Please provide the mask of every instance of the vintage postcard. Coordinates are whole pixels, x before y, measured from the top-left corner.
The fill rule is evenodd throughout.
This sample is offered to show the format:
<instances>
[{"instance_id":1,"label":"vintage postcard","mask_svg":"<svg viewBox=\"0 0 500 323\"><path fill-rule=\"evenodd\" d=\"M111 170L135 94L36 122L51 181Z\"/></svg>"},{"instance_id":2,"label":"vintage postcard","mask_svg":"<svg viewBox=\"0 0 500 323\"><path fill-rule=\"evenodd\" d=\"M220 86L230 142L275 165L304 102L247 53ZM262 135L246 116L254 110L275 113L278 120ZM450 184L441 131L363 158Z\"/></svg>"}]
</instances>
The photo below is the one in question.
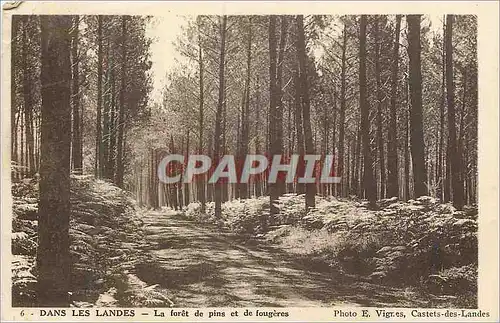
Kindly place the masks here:
<instances>
[{"instance_id":1,"label":"vintage postcard","mask_svg":"<svg viewBox=\"0 0 500 323\"><path fill-rule=\"evenodd\" d=\"M2 104L1 108L2 188L2 223L1 320L7 322L43 321L248 322L448 321L493 322L499 321L498 94L499 3L463 1L200 2L138 1L2 2Z\"/></svg>"}]
</instances>

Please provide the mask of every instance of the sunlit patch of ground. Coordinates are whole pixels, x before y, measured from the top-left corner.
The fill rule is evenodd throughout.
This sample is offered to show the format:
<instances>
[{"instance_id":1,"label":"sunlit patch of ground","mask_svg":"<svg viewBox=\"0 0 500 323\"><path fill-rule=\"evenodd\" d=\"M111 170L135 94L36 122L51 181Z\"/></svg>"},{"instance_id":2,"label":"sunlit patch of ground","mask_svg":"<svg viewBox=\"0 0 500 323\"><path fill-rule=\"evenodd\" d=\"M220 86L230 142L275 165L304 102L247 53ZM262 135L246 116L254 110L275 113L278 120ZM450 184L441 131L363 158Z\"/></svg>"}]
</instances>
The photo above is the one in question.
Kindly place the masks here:
<instances>
[{"instance_id":1,"label":"sunlit patch of ground","mask_svg":"<svg viewBox=\"0 0 500 323\"><path fill-rule=\"evenodd\" d=\"M137 266L136 273L139 278L149 285L157 284L169 292L168 296L176 306L189 307L203 307L222 306L241 307L256 306L279 307L344 306L389 306L393 307L424 306L432 304L425 297L408 289L389 288L360 280L353 276L346 275L327 268L314 268L314 263L300 260L283 250L270 247L264 241L248 240L244 241L239 237L210 225L195 223L178 216L173 212L149 212L144 219L148 245L145 249L154 256L155 261Z\"/></svg>"}]
</instances>

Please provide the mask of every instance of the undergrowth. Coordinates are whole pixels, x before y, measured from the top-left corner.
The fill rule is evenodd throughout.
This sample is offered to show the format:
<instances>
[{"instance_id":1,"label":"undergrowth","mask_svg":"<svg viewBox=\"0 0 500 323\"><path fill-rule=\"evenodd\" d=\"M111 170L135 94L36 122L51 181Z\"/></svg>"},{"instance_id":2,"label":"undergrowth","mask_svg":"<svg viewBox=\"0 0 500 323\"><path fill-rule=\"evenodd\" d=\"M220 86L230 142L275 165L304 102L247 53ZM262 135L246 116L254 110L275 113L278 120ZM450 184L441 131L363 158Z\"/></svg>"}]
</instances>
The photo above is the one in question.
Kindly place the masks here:
<instances>
[{"instance_id":1,"label":"undergrowth","mask_svg":"<svg viewBox=\"0 0 500 323\"><path fill-rule=\"evenodd\" d=\"M368 209L366 201L359 200L316 197L316 207L305 214L304 195L286 194L277 201L279 214L271 216L269 212L269 197L264 197L223 203L221 218L215 218L213 203L207 203L206 214L201 214L199 203L192 203L186 208L185 215L197 221L214 223L240 234L250 234L261 237L298 257L319 258L334 270L362 276L376 283L398 286L415 286L435 295L452 295L455 299L455 305L461 307L477 307L477 208L471 206L459 212L450 204L442 204L437 199L425 196L406 202L398 201L394 198L379 201L377 210Z\"/></svg>"},{"instance_id":2,"label":"undergrowth","mask_svg":"<svg viewBox=\"0 0 500 323\"><path fill-rule=\"evenodd\" d=\"M72 176L71 183L70 250L72 264L71 279L72 287L71 306L147 306L153 304L165 304L153 297L144 297L147 286L138 283L132 279L136 265L151 260L149 254L142 251L145 244L143 225L133 199L124 191L108 182L88 176ZM34 180L25 180L13 184L12 252L14 256L12 264L13 277L12 288L12 306L36 306L35 286L36 282L37 216L38 183Z\"/></svg>"}]
</instances>

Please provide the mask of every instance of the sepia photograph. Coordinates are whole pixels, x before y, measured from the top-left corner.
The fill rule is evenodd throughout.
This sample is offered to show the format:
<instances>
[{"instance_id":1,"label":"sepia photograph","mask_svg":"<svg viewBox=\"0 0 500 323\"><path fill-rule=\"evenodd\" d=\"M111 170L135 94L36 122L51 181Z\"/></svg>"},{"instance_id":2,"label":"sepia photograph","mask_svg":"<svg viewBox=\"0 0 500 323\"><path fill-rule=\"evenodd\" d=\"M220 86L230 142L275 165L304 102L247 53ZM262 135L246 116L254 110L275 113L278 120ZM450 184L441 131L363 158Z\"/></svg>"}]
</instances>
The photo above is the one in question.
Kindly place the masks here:
<instances>
[{"instance_id":1,"label":"sepia photograph","mask_svg":"<svg viewBox=\"0 0 500 323\"><path fill-rule=\"evenodd\" d=\"M165 10L154 14L13 14L3 19L10 19L10 85L3 88L11 97L1 110L10 110L10 134L2 155L10 153L10 188L1 187L11 200L10 214L11 307L30 308L157 308L174 317L184 314L165 308L259 308L253 318L285 318L290 314L279 308L300 307L430 308L478 310L479 196L478 137L478 16L474 14L411 13L363 14L256 14L252 13L178 14ZM120 309L98 310L96 316L128 316ZM229 314L214 310L209 316L214 319Z\"/></svg>"}]
</instances>

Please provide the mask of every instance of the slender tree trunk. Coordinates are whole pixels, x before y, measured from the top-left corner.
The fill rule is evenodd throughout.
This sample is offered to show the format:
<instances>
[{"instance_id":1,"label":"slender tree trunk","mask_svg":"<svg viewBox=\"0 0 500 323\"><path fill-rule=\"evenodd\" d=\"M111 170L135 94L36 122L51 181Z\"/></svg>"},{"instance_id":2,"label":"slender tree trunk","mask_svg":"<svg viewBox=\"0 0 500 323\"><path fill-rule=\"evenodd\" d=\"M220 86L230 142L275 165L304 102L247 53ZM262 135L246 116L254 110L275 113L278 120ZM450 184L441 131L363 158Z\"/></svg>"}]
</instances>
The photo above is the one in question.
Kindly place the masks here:
<instances>
[{"instance_id":1,"label":"slender tree trunk","mask_svg":"<svg viewBox=\"0 0 500 323\"><path fill-rule=\"evenodd\" d=\"M201 32L202 31L198 30L198 45L199 79L199 112L198 125L199 123L198 153L201 154L203 153L203 142L204 120L204 74L203 55L201 39ZM199 177L197 177L197 189L198 199L201 205L201 213L205 213L206 209L205 181L205 174L203 174Z\"/></svg>"},{"instance_id":2,"label":"slender tree trunk","mask_svg":"<svg viewBox=\"0 0 500 323\"><path fill-rule=\"evenodd\" d=\"M386 181L385 163L384 140L383 117L383 97L381 80L380 59L380 51L379 22L378 16L375 20L375 72L376 76L377 96L377 141L379 160L380 182L380 198L382 199L386 197L386 187L385 189Z\"/></svg>"},{"instance_id":3,"label":"slender tree trunk","mask_svg":"<svg viewBox=\"0 0 500 323\"><path fill-rule=\"evenodd\" d=\"M108 179L112 180L115 178L116 150L116 132L117 127L116 114L116 77L114 64L111 71L111 102L109 114L109 135L108 156L107 163Z\"/></svg>"},{"instance_id":4,"label":"slender tree trunk","mask_svg":"<svg viewBox=\"0 0 500 323\"><path fill-rule=\"evenodd\" d=\"M369 115L370 109L367 97L366 59L366 33L367 19L366 15L362 15L360 23L360 47L359 56L360 60L359 75L360 102L361 124L361 130L363 151L364 167L363 187L365 192L366 197L371 205L374 206L376 199L376 183L373 175L372 154L370 146L369 125Z\"/></svg>"},{"instance_id":5,"label":"slender tree trunk","mask_svg":"<svg viewBox=\"0 0 500 323\"><path fill-rule=\"evenodd\" d=\"M19 52L18 41L19 43L17 36L20 23L19 22L21 16L12 16L11 55L11 93L11 161L18 167L18 126L19 122L20 110L18 105L17 94L17 73L18 69L17 62L17 56ZM16 169L12 174L12 180L14 181L18 179L18 172Z\"/></svg>"},{"instance_id":6,"label":"slender tree trunk","mask_svg":"<svg viewBox=\"0 0 500 323\"><path fill-rule=\"evenodd\" d=\"M184 200L183 193L183 186L181 182L178 182L174 184L176 187L176 197L178 201L179 209L181 210L183 207ZM180 145L179 155L181 153L184 146L184 138L182 138ZM177 174L180 172L178 171L175 173ZM173 141L172 144L173 146Z\"/></svg>"},{"instance_id":7,"label":"slender tree trunk","mask_svg":"<svg viewBox=\"0 0 500 323\"><path fill-rule=\"evenodd\" d=\"M352 194L362 198L363 196L360 191L360 170L362 157L361 154L361 127L359 123L357 126L356 136L354 140L354 146L355 148L353 152L353 177L352 190L353 188Z\"/></svg>"},{"instance_id":8,"label":"slender tree trunk","mask_svg":"<svg viewBox=\"0 0 500 323\"><path fill-rule=\"evenodd\" d=\"M333 125L332 138L332 144L331 153L335 156L337 144L336 142L337 120L337 90L336 86L334 86L334 90L333 101L334 101L333 112L334 116L333 117L333 122L332 127ZM331 189L329 193L332 195L337 195L338 193L337 184L330 184L327 186ZM335 157L332 163L332 169L336 171L335 162ZM335 176L339 176L337 172L335 172ZM337 166L340 161L338 158L337 162ZM327 150L327 154L329 152L328 148Z\"/></svg>"},{"instance_id":9,"label":"slender tree trunk","mask_svg":"<svg viewBox=\"0 0 500 323\"><path fill-rule=\"evenodd\" d=\"M244 105L242 106L241 135L241 144L240 157L238 165L242 165L244 159L248 153L249 135L250 90L251 73L252 39L252 21L250 17L248 23L247 48L247 65L245 85L244 98ZM240 198L248 198L248 187L247 183L240 183L238 189Z\"/></svg>"},{"instance_id":10,"label":"slender tree trunk","mask_svg":"<svg viewBox=\"0 0 500 323\"><path fill-rule=\"evenodd\" d=\"M96 177L100 178L102 175L101 168L102 170L102 165L100 164L102 157L102 125L101 121L102 105L102 89L103 67L103 52L102 48L103 34L103 16L99 14L98 18L98 34L97 38L98 46L98 50L97 57L98 55L97 72L97 107L96 130L96 148L95 165L94 169Z\"/></svg>"},{"instance_id":11,"label":"slender tree trunk","mask_svg":"<svg viewBox=\"0 0 500 323\"><path fill-rule=\"evenodd\" d=\"M276 36L276 16L269 16L269 56L270 60L269 71L270 79L269 83L270 89L269 125L269 158L271 163L274 156L281 154L278 135L278 118L279 93L277 89L277 77L276 73L277 69L277 62L276 49L277 45ZM276 214L280 211L276 206L276 202L280 196L278 183L273 183L269 182L268 185L269 189L271 214Z\"/></svg>"},{"instance_id":12,"label":"slender tree trunk","mask_svg":"<svg viewBox=\"0 0 500 323\"><path fill-rule=\"evenodd\" d=\"M189 205L190 201L190 188L188 183L185 183L184 186L184 204L185 206ZM185 163L183 164L186 164L189 157L190 147L190 132L188 129L187 133L186 146L185 159Z\"/></svg>"},{"instance_id":13,"label":"slender tree trunk","mask_svg":"<svg viewBox=\"0 0 500 323\"><path fill-rule=\"evenodd\" d=\"M256 108L255 129L255 154L261 154L261 144L259 126L261 122L261 118L260 113L261 115L260 100L260 92L258 86L256 92L255 98L256 96L255 110ZM258 174L254 176L255 195L258 197L262 195L262 184L263 174ZM260 84L258 76L257 77L256 84Z\"/></svg>"},{"instance_id":14,"label":"slender tree trunk","mask_svg":"<svg viewBox=\"0 0 500 323\"><path fill-rule=\"evenodd\" d=\"M313 143L313 137L311 128L309 91L307 71L307 58L305 42L305 37L303 19L303 15L299 15L296 17L297 27L297 42L296 46L300 71L300 86L302 101L303 128L305 144L305 150L306 154L313 155L315 152L315 147ZM315 207L316 183L306 183L306 209Z\"/></svg>"},{"instance_id":15,"label":"slender tree trunk","mask_svg":"<svg viewBox=\"0 0 500 323\"><path fill-rule=\"evenodd\" d=\"M404 85L405 93L405 104L404 115L405 129L404 152L404 192L405 200L409 200L411 196L410 187L410 164L409 141L410 132L409 127L409 115L410 111L409 94L409 81L405 75Z\"/></svg>"},{"instance_id":16,"label":"slender tree trunk","mask_svg":"<svg viewBox=\"0 0 500 323\"><path fill-rule=\"evenodd\" d=\"M421 54L420 33L420 15L407 15L408 31L408 49L410 69L409 77L410 81L411 114L410 121L410 141L412 160L414 183L414 189L415 197L419 197L428 194L427 184L428 185L427 173L425 167L425 147L423 133L422 98Z\"/></svg>"},{"instance_id":17,"label":"slender tree trunk","mask_svg":"<svg viewBox=\"0 0 500 323\"><path fill-rule=\"evenodd\" d=\"M102 114L103 122L103 133L102 137L103 143L103 149L104 171L103 176L107 179L114 179L110 173L110 166L109 162L110 156L110 143L111 133L112 129L110 121L110 113L112 108L113 98L113 72L113 68L112 58L110 54L110 50L109 38L106 45L106 77L105 88L106 86L104 101L104 110Z\"/></svg>"},{"instance_id":18,"label":"slender tree trunk","mask_svg":"<svg viewBox=\"0 0 500 323\"><path fill-rule=\"evenodd\" d=\"M70 31L72 23L72 16L64 15L57 16L41 16L41 51L42 125L39 210L38 225L37 270L38 271L37 298L40 307L69 307L69 300L71 263L69 249L70 191L70 154L71 122L70 87L71 81L70 48L71 40Z\"/></svg>"},{"instance_id":19,"label":"slender tree trunk","mask_svg":"<svg viewBox=\"0 0 500 323\"><path fill-rule=\"evenodd\" d=\"M80 20L79 16L75 16L74 20L75 20L73 29L72 42L73 43L72 50L72 55L73 59L72 64L73 69L72 72L72 80L73 122L72 145L72 158L74 171L80 174L83 172L83 160L81 148L81 133L80 126L81 128L80 105L79 70L78 41L79 43L79 28Z\"/></svg>"},{"instance_id":20,"label":"slender tree trunk","mask_svg":"<svg viewBox=\"0 0 500 323\"><path fill-rule=\"evenodd\" d=\"M453 204L457 209L461 210L463 206L463 187L461 187L460 172L461 157L458 152L456 136L455 111L453 69L453 45L452 41L453 21L453 15L446 15L446 33L445 37L446 53L446 74L448 117L448 130L449 154L452 189Z\"/></svg>"},{"instance_id":21,"label":"slender tree trunk","mask_svg":"<svg viewBox=\"0 0 500 323\"><path fill-rule=\"evenodd\" d=\"M277 108L276 112L275 135L276 133L275 143L277 146L279 154L283 154L283 115L284 111L283 94L283 73L284 57L287 40L287 33L288 23L286 15L281 15L280 38L277 61L276 70L276 100ZM285 191L286 185L284 178L282 180L278 177L277 187L278 193L281 196Z\"/></svg>"},{"instance_id":22,"label":"slender tree trunk","mask_svg":"<svg viewBox=\"0 0 500 323\"><path fill-rule=\"evenodd\" d=\"M158 194L156 185L156 171L157 167L155 159L155 155L156 153L155 149L151 148L150 150L149 148L149 171L150 169L149 176L149 204L153 209L156 208L156 201Z\"/></svg>"},{"instance_id":23,"label":"slender tree trunk","mask_svg":"<svg viewBox=\"0 0 500 323\"><path fill-rule=\"evenodd\" d=\"M341 73L341 91L340 95L341 97L339 117L339 137L338 160L338 176L344 177L344 166L345 126L346 99L346 56L348 36L347 35L346 25L344 23L343 34L342 52ZM344 180L341 181L340 188L340 196L346 196L347 192L343 186Z\"/></svg>"},{"instance_id":24,"label":"slender tree trunk","mask_svg":"<svg viewBox=\"0 0 500 323\"><path fill-rule=\"evenodd\" d=\"M125 128L125 102L126 80L126 70L127 52L126 47L127 25L128 16L122 16L121 28L122 32L122 42L121 47L122 51L121 60L121 76L120 95L119 99L120 103L118 118L118 128L117 147L116 170L116 177L115 182L118 187L123 187L124 165L124 159L123 152L125 140L124 136Z\"/></svg>"},{"instance_id":25,"label":"slender tree trunk","mask_svg":"<svg viewBox=\"0 0 500 323\"><path fill-rule=\"evenodd\" d=\"M28 34L29 22L30 16L23 16L23 41L22 45L23 51L22 57L23 71L23 86L24 108L24 121L26 144L26 151L25 149L26 156L25 160L26 164L27 176L31 178L34 174L34 151L33 128L33 124L32 120L33 116L33 106L32 87L33 83L31 77L31 73L29 63Z\"/></svg>"},{"instance_id":26,"label":"slender tree trunk","mask_svg":"<svg viewBox=\"0 0 500 323\"><path fill-rule=\"evenodd\" d=\"M297 152L299 155L299 162L297 170L297 177L302 177L304 174L304 160L303 158L305 153L304 142L303 126L302 121L302 106L300 88L301 87L300 82L299 69L296 65L293 72L294 82L294 87L295 95L294 99L295 113L295 123L297 146ZM305 194L305 185L302 183L297 183L296 189L298 194Z\"/></svg>"},{"instance_id":27,"label":"slender tree trunk","mask_svg":"<svg viewBox=\"0 0 500 323\"><path fill-rule=\"evenodd\" d=\"M25 173L26 173L24 168L25 164L25 159L24 150L25 146L24 137L25 133L24 132L24 109L19 109L20 127L20 134L19 132L20 140L20 153L19 174L21 179L24 178Z\"/></svg>"},{"instance_id":28,"label":"slender tree trunk","mask_svg":"<svg viewBox=\"0 0 500 323\"><path fill-rule=\"evenodd\" d=\"M223 113L225 81L225 57L226 35L227 16L225 15L221 18L222 20L220 31L220 35L221 43L219 61L219 86L218 101L216 113L215 124L214 156L215 164L218 164L222 150L221 148L222 126L221 128ZM218 180L215 184L215 216L219 218L221 217L222 193L222 183Z\"/></svg>"},{"instance_id":29,"label":"slender tree trunk","mask_svg":"<svg viewBox=\"0 0 500 323\"><path fill-rule=\"evenodd\" d=\"M443 153L444 152L445 122L445 95L446 77L445 68L446 64L445 59L445 48L443 40L442 57L442 76L441 91L440 114L440 123L439 140L438 155L437 178L437 195L440 200L445 200L445 199L442 193L446 191L444 183L445 182L443 174L444 172L444 165L443 161L445 157ZM443 37L446 33L445 28L445 23L443 18Z\"/></svg>"},{"instance_id":30,"label":"slender tree trunk","mask_svg":"<svg viewBox=\"0 0 500 323\"><path fill-rule=\"evenodd\" d=\"M227 99L226 101L227 96L226 91L227 83L227 79L224 77L223 99L222 120L222 141L221 154L222 156L226 155L227 151ZM225 202L229 200L229 184L227 178L223 178L221 182L222 192L222 198L221 202ZM225 71L227 68L227 62L225 62L226 66L225 67Z\"/></svg>"},{"instance_id":31,"label":"slender tree trunk","mask_svg":"<svg viewBox=\"0 0 500 323\"><path fill-rule=\"evenodd\" d=\"M398 173L399 169L398 165L397 136L397 108L396 110L397 99L399 56L399 41L401 22L401 15L396 15L396 21L395 38L393 47L391 71L391 100L388 139L388 180L387 191L388 197L399 197L399 186Z\"/></svg>"}]
</instances>

